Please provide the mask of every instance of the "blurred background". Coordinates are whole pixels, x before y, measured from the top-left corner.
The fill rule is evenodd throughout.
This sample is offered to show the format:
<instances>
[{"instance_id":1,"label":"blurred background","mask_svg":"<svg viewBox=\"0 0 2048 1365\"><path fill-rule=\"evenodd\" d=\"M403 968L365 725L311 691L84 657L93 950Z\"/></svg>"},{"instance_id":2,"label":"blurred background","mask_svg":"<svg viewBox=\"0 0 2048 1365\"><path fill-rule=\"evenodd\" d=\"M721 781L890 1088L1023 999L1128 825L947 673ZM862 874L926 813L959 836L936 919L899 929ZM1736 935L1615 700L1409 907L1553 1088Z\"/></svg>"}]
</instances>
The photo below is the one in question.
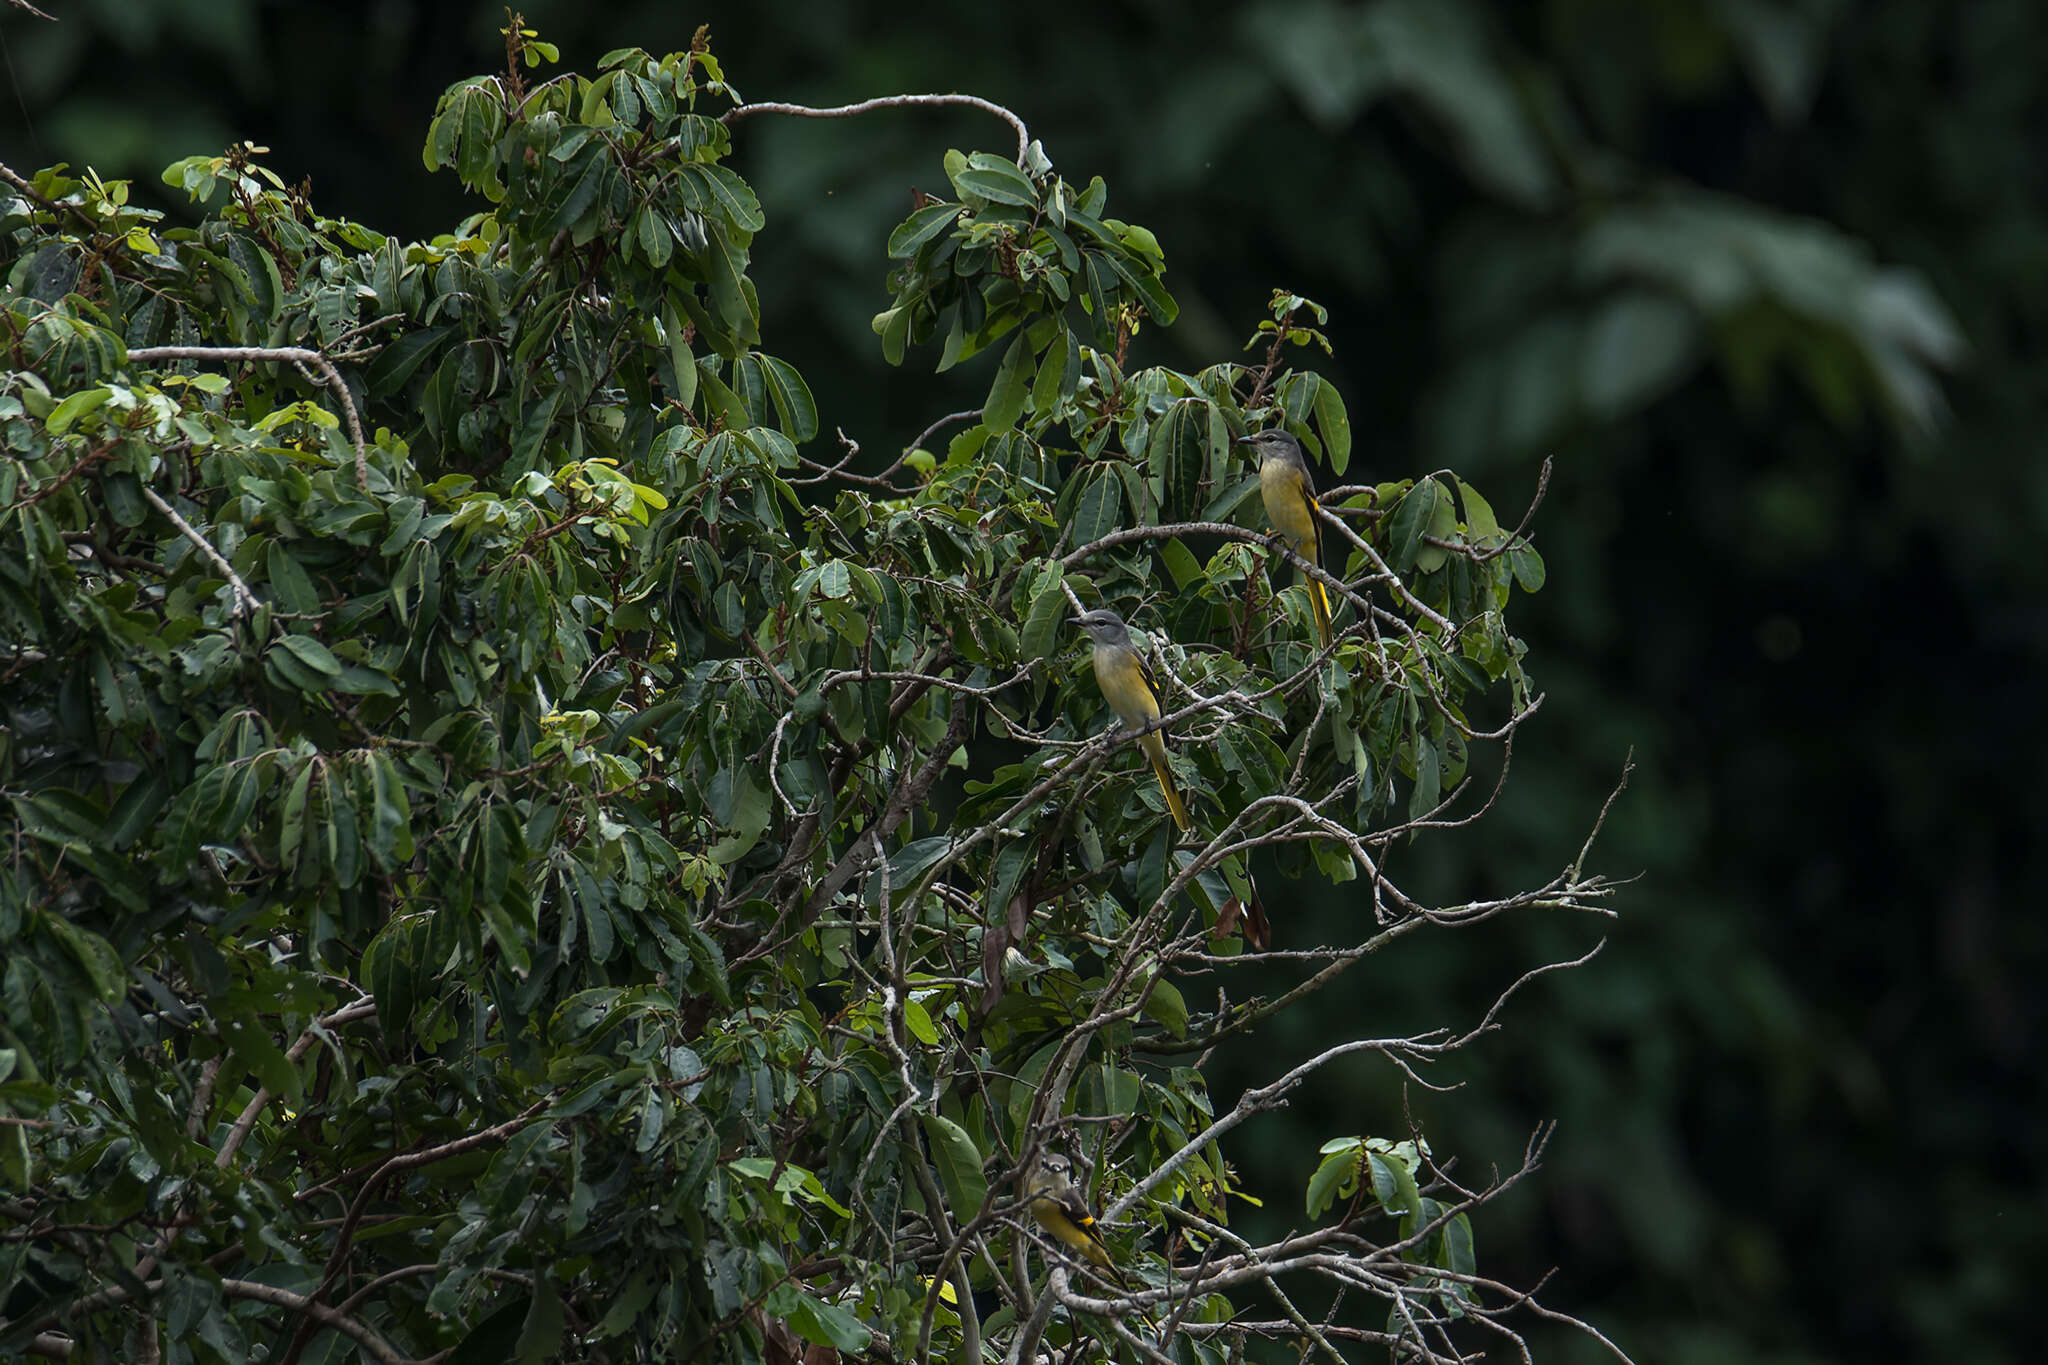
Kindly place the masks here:
<instances>
[{"instance_id":1,"label":"blurred background","mask_svg":"<svg viewBox=\"0 0 2048 1365\"><path fill-rule=\"evenodd\" d=\"M1590 863L1632 881L1593 964L1531 985L1435 1095L1363 1062L1243 1138L1271 1232L1296 1224L1318 1143L1351 1132L1403 1137L1411 1113L1468 1185L1514 1166L1539 1123L1557 1120L1543 1172L1485 1213L1476 1231L1481 1271L1527 1285L1555 1266L1545 1300L1589 1317L1642 1364L2037 1359L2021 1316L2048 1272L2042 1037L2042 797L2048 398L2048 9L2031 0L1399 0L1206 6L1138 0L957 7L922 22L895 5L528 2L522 12L581 71L614 46L680 49L700 22L744 96L830 105L885 93L963 89L1016 109L1068 179L1106 177L1112 214L1158 232L1183 319L1139 338L1137 359L1192 369L1237 355L1277 285L1327 304L1335 358L1296 353L1340 384L1358 436L1353 481L1456 468L1517 517L1547 455L1556 469L1534 528L1550 582L1516 609L1547 704L1521 734L1501 805L1469 834L1396 852L1394 874L1444 902L1541 882L1570 860L1632 752L1635 769ZM0 102L0 158L22 173L59 160L123 178L182 218L156 176L170 160L248 138L323 211L411 237L442 232L474 207L418 154L439 91L502 62L502 8L431 0L332 5L226 0L43 0L55 23L0 6L9 92ZM883 241L918 187L944 189L943 151L1011 146L994 119L932 110L827 122L758 118L736 128L734 166L758 188L770 221L753 254L768 347L804 371L829 425L892 453L939 413L979 403L988 366L932 378L928 356L888 370L867 322L885 303ZM1217 1099L1311 1053L1322 1034L1470 1024L1526 966L1590 948L1601 923L1536 919L1405 940L1321 1008L1218 1067ZM1295 942L1358 931L1358 900L1340 887L1279 926ZM1538 1333L1545 1361L1603 1359L1583 1337Z\"/></svg>"}]
</instances>

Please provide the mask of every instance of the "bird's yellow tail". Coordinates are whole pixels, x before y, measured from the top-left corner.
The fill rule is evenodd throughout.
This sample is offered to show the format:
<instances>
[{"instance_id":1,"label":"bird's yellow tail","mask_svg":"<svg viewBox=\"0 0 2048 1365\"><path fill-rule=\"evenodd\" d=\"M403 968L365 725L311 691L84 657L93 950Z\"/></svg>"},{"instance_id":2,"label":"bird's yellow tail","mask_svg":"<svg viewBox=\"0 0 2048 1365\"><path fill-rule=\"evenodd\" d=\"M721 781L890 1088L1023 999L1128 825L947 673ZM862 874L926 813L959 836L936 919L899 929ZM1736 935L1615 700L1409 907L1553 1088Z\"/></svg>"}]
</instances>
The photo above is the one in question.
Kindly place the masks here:
<instances>
[{"instance_id":1,"label":"bird's yellow tail","mask_svg":"<svg viewBox=\"0 0 2048 1365\"><path fill-rule=\"evenodd\" d=\"M1333 638L1331 610L1324 585L1320 581L1303 575L1306 579L1311 601L1313 614L1321 647L1328 648Z\"/></svg>"},{"instance_id":2,"label":"bird's yellow tail","mask_svg":"<svg viewBox=\"0 0 2048 1365\"><path fill-rule=\"evenodd\" d=\"M1163 752L1151 756L1151 763L1169 809L1178 827L1183 831L1191 829L1191 821L1186 807L1175 787L1165 760Z\"/></svg>"}]
</instances>

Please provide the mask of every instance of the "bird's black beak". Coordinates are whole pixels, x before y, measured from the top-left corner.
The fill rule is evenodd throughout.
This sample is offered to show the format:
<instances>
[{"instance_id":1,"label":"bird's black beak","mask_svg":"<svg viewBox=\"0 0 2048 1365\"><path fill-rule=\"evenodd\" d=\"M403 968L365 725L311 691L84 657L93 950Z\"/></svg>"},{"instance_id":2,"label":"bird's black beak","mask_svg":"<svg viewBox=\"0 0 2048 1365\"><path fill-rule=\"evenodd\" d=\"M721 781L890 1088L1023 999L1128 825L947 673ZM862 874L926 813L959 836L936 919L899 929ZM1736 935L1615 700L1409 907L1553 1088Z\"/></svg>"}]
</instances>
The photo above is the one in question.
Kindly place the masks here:
<instances>
[{"instance_id":1,"label":"bird's black beak","mask_svg":"<svg viewBox=\"0 0 2048 1365\"><path fill-rule=\"evenodd\" d=\"M1255 436L1249 434L1236 438L1233 443L1237 445L1248 445L1255 444Z\"/></svg>"}]
</instances>

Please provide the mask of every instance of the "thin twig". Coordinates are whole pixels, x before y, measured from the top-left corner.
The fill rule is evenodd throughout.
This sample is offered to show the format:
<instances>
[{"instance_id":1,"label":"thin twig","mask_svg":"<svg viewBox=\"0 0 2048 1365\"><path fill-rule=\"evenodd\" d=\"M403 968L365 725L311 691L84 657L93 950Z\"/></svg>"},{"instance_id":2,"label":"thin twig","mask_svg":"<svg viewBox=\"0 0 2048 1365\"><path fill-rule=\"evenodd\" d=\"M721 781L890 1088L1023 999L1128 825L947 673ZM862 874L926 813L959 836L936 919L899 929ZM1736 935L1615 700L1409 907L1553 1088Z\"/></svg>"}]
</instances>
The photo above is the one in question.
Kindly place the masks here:
<instances>
[{"instance_id":1,"label":"thin twig","mask_svg":"<svg viewBox=\"0 0 2048 1365\"><path fill-rule=\"evenodd\" d=\"M323 352L299 347L243 347L165 346L130 350L127 357L132 361L150 361L179 359L273 361L312 365L319 369L340 405L354 447L356 480L359 488L367 489L369 485L366 448L361 422L352 397L338 370Z\"/></svg>"},{"instance_id":2,"label":"thin twig","mask_svg":"<svg viewBox=\"0 0 2048 1365\"><path fill-rule=\"evenodd\" d=\"M195 546L231 586L235 600L231 615L238 618L245 614L253 614L260 605L250 589L220 552L153 489L145 485L141 489L144 499L169 520L187 540Z\"/></svg>"},{"instance_id":3,"label":"thin twig","mask_svg":"<svg viewBox=\"0 0 2048 1365\"><path fill-rule=\"evenodd\" d=\"M322 1032L347 1023L374 1015L377 1011L375 1001L367 998L358 1000L319 1019L300 1036L285 1053L286 1061L295 1064L301 1060ZM215 1168L224 1170L247 1138L258 1115L273 1096L268 1089L260 1086L234 1124L215 1159Z\"/></svg>"},{"instance_id":4,"label":"thin twig","mask_svg":"<svg viewBox=\"0 0 2048 1365\"><path fill-rule=\"evenodd\" d=\"M0 180L4 180L25 198L51 213L68 213L78 220L88 232L97 234L103 227L81 208L75 204L52 201L34 189L33 184L4 164L0 162ZM11 3L20 4L20 0L10 0Z\"/></svg>"},{"instance_id":5,"label":"thin twig","mask_svg":"<svg viewBox=\"0 0 2048 1365\"><path fill-rule=\"evenodd\" d=\"M845 118L884 108L955 105L978 108L1002 118L1012 126L1018 137L1017 163L1023 165L1031 142L1023 120L1007 108L976 96L957 93L934 93L930 94L905 94L881 97L843 106L820 108L780 102L759 102L741 105L726 112L720 119L727 127L753 114L770 113L813 118Z\"/></svg>"}]
</instances>

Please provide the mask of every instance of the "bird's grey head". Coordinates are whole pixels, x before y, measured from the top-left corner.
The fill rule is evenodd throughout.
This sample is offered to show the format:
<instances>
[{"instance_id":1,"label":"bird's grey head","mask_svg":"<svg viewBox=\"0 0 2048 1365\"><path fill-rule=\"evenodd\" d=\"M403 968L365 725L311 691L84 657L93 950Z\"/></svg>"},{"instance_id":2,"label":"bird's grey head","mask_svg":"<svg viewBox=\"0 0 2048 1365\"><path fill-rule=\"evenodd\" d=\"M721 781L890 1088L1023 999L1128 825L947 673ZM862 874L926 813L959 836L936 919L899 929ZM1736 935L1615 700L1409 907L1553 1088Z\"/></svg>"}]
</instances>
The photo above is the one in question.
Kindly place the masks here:
<instances>
[{"instance_id":1,"label":"bird's grey head","mask_svg":"<svg viewBox=\"0 0 2048 1365\"><path fill-rule=\"evenodd\" d=\"M1071 1170L1071 1163L1067 1157L1057 1153L1046 1152L1040 1155L1040 1165L1043 1171L1048 1177L1057 1180L1068 1176Z\"/></svg>"},{"instance_id":2,"label":"bird's grey head","mask_svg":"<svg viewBox=\"0 0 2048 1365\"><path fill-rule=\"evenodd\" d=\"M1238 439L1234 444L1251 447L1260 462L1276 458L1305 463L1299 443L1293 435L1281 428L1273 428L1249 434Z\"/></svg>"},{"instance_id":3,"label":"bird's grey head","mask_svg":"<svg viewBox=\"0 0 2048 1365\"><path fill-rule=\"evenodd\" d=\"M1128 633L1124 622L1115 612L1105 609L1096 609L1071 619L1072 623L1080 625L1095 641L1112 646L1128 644Z\"/></svg>"}]
</instances>

